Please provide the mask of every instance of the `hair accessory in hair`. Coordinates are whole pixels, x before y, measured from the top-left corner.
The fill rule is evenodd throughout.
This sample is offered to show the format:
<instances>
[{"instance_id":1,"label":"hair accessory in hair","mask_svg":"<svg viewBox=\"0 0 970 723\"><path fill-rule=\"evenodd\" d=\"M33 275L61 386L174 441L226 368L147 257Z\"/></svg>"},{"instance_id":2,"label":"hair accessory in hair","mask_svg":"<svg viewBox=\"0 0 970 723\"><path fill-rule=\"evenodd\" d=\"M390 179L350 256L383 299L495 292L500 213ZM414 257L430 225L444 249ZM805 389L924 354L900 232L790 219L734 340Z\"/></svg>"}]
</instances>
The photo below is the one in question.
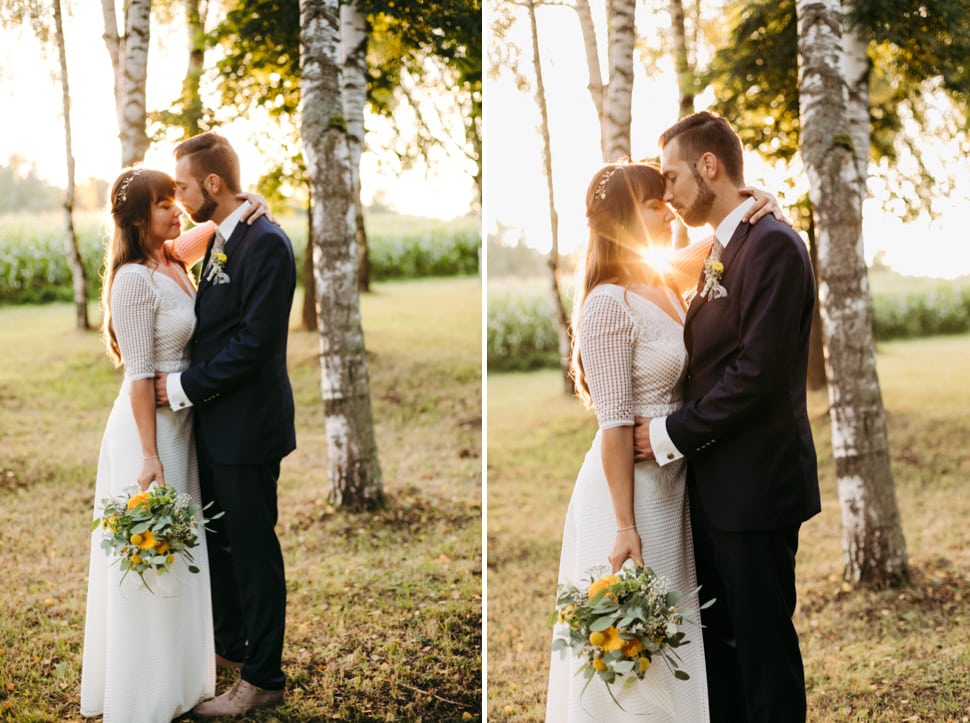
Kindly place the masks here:
<instances>
[{"instance_id":1,"label":"hair accessory in hair","mask_svg":"<svg viewBox=\"0 0 970 723\"><path fill-rule=\"evenodd\" d=\"M594 193L594 197L605 200L606 196L606 188L613 174L622 166L626 164L625 159L617 162L610 168L603 173L597 186Z\"/></svg>"},{"instance_id":2,"label":"hair accessory in hair","mask_svg":"<svg viewBox=\"0 0 970 723\"><path fill-rule=\"evenodd\" d=\"M143 172L143 169L139 168L131 172L122 182L116 195L116 204L120 205L126 202L128 188L133 179L138 176Z\"/></svg>"}]
</instances>

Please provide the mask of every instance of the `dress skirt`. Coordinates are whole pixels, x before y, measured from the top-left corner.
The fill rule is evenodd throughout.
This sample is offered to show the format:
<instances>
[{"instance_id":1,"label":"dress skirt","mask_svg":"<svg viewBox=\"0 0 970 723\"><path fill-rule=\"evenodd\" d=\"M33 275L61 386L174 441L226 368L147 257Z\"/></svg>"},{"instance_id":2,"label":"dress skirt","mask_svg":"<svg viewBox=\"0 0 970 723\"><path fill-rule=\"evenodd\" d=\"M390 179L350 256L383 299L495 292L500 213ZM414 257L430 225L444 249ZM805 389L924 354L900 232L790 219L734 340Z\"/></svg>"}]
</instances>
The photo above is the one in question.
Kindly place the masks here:
<instances>
[{"instance_id":1,"label":"dress skirt","mask_svg":"<svg viewBox=\"0 0 970 723\"><path fill-rule=\"evenodd\" d=\"M576 672L582 663L568 651L552 652L545 719L549 722L629 723L647 721L654 723L703 723L709 720L704 654L700 627L685 622L684 630L690 643L675 650L682 660L680 667L691 676L688 681L677 680L658 656L643 679L626 689L624 679L620 677L610 688L623 710L614 702L602 681L595 677L583 693L587 679ZM670 589L685 593L680 605L695 609L699 606L696 596L686 596L697 588L684 466L683 460L661 467L652 461L635 464L634 508L644 563L658 575L669 578ZM600 442L601 434L597 433L581 467L566 515L560 564L559 583L569 582L580 587L588 585L592 569L605 567L609 573L608 557L615 540L616 524L614 511L602 463Z\"/></svg>"},{"instance_id":2,"label":"dress skirt","mask_svg":"<svg viewBox=\"0 0 970 723\"><path fill-rule=\"evenodd\" d=\"M172 568L162 575L147 571L144 578L154 592L149 591L135 573L128 574L122 583L120 566L100 547L100 528L92 531L81 688L81 713L85 716L104 715L104 720L122 723L165 723L186 712L215 693L214 642L205 533L200 534L198 546L190 549L199 573L190 573L180 554ZM126 379L110 413L100 451L93 516L99 519L104 498L123 495L136 481L144 460L130 401L130 382ZM176 412L161 407L156 411L157 445L167 484L201 502L191 410Z\"/></svg>"}]
</instances>

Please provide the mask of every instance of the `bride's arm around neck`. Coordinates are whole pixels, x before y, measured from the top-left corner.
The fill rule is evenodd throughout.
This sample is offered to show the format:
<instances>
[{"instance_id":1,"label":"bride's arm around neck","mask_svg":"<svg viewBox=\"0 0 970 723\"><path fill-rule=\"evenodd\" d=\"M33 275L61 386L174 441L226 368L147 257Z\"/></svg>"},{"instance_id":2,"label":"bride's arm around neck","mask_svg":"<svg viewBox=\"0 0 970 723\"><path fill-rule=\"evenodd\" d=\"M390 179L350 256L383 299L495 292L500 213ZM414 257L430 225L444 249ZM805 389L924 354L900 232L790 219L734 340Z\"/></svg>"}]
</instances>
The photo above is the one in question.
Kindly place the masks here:
<instances>
[{"instance_id":1,"label":"bride's arm around neck","mask_svg":"<svg viewBox=\"0 0 970 723\"><path fill-rule=\"evenodd\" d=\"M713 235L675 250L671 255L668 267L665 271L665 278L669 286L679 295L697 286L700 275L704 262L710 251L713 241Z\"/></svg>"}]
</instances>

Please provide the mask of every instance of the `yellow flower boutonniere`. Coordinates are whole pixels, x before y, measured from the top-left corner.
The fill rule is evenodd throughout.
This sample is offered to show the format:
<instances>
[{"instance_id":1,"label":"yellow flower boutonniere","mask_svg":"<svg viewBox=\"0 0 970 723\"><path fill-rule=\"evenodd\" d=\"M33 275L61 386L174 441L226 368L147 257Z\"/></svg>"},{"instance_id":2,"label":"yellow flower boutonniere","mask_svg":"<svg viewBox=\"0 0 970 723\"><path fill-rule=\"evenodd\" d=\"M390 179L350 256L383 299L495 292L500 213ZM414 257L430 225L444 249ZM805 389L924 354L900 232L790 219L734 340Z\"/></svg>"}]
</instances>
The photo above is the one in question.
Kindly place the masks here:
<instances>
[{"instance_id":1,"label":"yellow flower boutonniere","mask_svg":"<svg viewBox=\"0 0 970 723\"><path fill-rule=\"evenodd\" d=\"M705 281L704 286L699 295L703 298L707 298L710 300L727 297L727 291L720 283L724 270L724 265L720 260L709 258L704 262L704 275Z\"/></svg>"},{"instance_id":2,"label":"yellow flower boutonniere","mask_svg":"<svg viewBox=\"0 0 970 723\"><path fill-rule=\"evenodd\" d=\"M230 277L225 273L224 269L228 259L227 255L221 251L217 251L212 254L210 260L210 267L206 279L214 284L220 284L229 283Z\"/></svg>"}]
</instances>

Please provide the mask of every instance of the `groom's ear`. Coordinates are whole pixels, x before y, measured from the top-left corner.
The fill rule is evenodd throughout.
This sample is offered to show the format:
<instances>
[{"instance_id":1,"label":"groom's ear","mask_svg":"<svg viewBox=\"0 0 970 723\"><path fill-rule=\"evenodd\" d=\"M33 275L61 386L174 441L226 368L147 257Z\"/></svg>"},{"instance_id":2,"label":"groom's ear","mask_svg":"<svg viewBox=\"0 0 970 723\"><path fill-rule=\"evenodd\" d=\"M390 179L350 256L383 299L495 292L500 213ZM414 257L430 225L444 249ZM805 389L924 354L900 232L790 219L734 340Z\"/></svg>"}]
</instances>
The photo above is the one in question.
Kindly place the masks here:
<instances>
[{"instance_id":1,"label":"groom's ear","mask_svg":"<svg viewBox=\"0 0 970 723\"><path fill-rule=\"evenodd\" d=\"M203 182L206 191L211 195L217 194L223 188L224 184L222 178L218 175L214 173L210 173L205 178Z\"/></svg>"},{"instance_id":2,"label":"groom's ear","mask_svg":"<svg viewBox=\"0 0 970 723\"><path fill-rule=\"evenodd\" d=\"M719 168L719 159L711 152L706 152L698 159L699 170L708 180L712 180L717 176Z\"/></svg>"}]
</instances>

